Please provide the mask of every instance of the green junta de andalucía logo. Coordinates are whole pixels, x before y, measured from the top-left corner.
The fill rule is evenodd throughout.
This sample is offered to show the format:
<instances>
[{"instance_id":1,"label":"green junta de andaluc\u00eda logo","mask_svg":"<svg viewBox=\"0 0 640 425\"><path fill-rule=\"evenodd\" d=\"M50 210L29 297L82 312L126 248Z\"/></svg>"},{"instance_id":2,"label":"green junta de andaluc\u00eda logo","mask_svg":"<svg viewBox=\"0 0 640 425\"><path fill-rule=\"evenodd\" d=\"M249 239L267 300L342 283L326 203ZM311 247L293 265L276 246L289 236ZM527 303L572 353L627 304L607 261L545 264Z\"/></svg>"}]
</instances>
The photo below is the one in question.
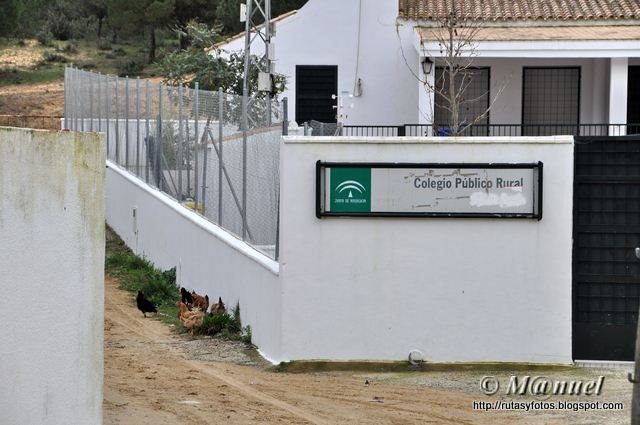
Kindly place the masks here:
<instances>
[{"instance_id":1,"label":"green junta de andaluc\u00eda logo","mask_svg":"<svg viewBox=\"0 0 640 425\"><path fill-rule=\"evenodd\" d=\"M371 168L339 168L337 167L330 170L331 191L330 198L330 212L371 212Z\"/></svg>"}]
</instances>

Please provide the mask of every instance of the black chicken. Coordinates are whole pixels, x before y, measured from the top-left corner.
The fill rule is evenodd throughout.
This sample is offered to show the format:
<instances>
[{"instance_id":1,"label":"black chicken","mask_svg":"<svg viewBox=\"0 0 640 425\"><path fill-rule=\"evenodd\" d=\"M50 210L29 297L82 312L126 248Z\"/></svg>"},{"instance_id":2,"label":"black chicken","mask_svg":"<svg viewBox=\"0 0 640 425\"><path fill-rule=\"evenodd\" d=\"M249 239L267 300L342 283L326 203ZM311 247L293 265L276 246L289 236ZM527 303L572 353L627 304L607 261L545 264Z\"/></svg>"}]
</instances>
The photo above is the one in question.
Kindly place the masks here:
<instances>
[{"instance_id":1,"label":"black chicken","mask_svg":"<svg viewBox=\"0 0 640 425\"><path fill-rule=\"evenodd\" d=\"M146 313L157 313L157 309L155 305L146 299L143 294L142 291L138 291L138 293L136 299L138 309L142 312L143 312L144 317L146 317Z\"/></svg>"},{"instance_id":2,"label":"black chicken","mask_svg":"<svg viewBox=\"0 0 640 425\"><path fill-rule=\"evenodd\" d=\"M182 303L186 304L189 308L190 310L193 303L193 299L192 294L189 293L186 289L181 287L181 299Z\"/></svg>"}]
</instances>

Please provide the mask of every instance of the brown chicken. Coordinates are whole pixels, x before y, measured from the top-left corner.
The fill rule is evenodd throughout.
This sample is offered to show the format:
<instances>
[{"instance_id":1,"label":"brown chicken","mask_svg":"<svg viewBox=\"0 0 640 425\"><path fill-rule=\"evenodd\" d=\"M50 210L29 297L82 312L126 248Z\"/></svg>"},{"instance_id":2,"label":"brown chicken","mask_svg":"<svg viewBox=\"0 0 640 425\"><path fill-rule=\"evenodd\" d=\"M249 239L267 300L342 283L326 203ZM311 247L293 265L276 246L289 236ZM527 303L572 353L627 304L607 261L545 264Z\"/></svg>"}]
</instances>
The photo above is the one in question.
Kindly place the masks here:
<instances>
[{"instance_id":1,"label":"brown chicken","mask_svg":"<svg viewBox=\"0 0 640 425\"><path fill-rule=\"evenodd\" d=\"M180 310L179 318L184 325L190 332L193 335L195 331L201 327L203 322L204 316L204 311L196 308L192 311L189 311L187 305L179 301L177 304Z\"/></svg>"},{"instance_id":2,"label":"brown chicken","mask_svg":"<svg viewBox=\"0 0 640 425\"><path fill-rule=\"evenodd\" d=\"M195 308L198 308L205 312L208 310L209 306L209 300L208 295L202 296L198 294L194 291L193 290L191 294L193 302L192 306Z\"/></svg>"},{"instance_id":3,"label":"brown chicken","mask_svg":"<svg viewBox=\"0 0 640 425\"><path fill-rule=\"evenodd\" d=\"M212 305L210 314L213 315L221 315L225 313L226 311L226 307L221 298L220 296L218 302L218 303Z\"/></svg>"}]
</instances>

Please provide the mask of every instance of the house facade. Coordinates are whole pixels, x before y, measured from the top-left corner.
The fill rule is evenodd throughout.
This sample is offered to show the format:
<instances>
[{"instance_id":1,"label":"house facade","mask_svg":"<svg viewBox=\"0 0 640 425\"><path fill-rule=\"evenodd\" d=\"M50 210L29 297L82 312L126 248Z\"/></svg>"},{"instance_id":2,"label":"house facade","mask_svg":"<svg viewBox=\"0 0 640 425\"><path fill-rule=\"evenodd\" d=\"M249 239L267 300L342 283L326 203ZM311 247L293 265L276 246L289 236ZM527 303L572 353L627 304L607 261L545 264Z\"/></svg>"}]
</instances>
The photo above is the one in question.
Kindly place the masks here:
<instances>
[{"instance_id":1,"label":"house facade","mask_svg":"<svg viewBox=\"0 0 640 425\"><path fill-rule=\"evenodd\" d=\"M472 122L481 111L490 110L478 123L482 128L476 135L497 135L507 131L512 135L575 134L610 134L623 135L638 130L625 124L640 124L640 3L630 0L623 0L612 3L604 0L578 1L545 0L530 4L524 1L486 2L480 7L473 1L455 1L455 12L462 25L477 28L472 44L462 49L461 58L469 61L476 70L468 97L480 100L465 106L467 118ZM445 63L446 50L439 43L442 19L452 8L451 0L402 0L398 1L370 0L310 0L303 8L279 20L276 25L276 71L287 76L287 89L283 95L289 98L291 115L299 123L311 120L336 122L331 95L347 92L354 96L346 101L346 125L444 124L437 97L430 89ZM239 51L245 46L242 36L222 45L223 50ZM435 63L426 75L424 61Z\"/></svg>"}]
</instances>

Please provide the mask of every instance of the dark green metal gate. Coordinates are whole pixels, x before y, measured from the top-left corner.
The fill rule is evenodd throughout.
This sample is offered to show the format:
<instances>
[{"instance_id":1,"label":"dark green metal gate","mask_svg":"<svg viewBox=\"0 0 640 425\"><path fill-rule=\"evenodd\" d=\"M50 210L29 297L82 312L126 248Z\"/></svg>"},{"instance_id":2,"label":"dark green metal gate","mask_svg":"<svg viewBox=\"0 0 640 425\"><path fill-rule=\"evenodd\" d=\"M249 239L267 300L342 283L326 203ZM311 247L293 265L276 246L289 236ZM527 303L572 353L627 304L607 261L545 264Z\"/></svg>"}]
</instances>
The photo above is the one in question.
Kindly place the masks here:
<instances>
[{"instance_id":1,"label":"dark green metal gate","mask_svg":"<svg viewBox=\"0 0 640 425\"><path fill-rule=\"evenodd\" d=\"M633 360L640 293L640 260L636 259L634 249L640 245L640 136L576 138L575 155L573 279L573 351L575 359L602 360Z\"/></svg>"}]
</instances>

